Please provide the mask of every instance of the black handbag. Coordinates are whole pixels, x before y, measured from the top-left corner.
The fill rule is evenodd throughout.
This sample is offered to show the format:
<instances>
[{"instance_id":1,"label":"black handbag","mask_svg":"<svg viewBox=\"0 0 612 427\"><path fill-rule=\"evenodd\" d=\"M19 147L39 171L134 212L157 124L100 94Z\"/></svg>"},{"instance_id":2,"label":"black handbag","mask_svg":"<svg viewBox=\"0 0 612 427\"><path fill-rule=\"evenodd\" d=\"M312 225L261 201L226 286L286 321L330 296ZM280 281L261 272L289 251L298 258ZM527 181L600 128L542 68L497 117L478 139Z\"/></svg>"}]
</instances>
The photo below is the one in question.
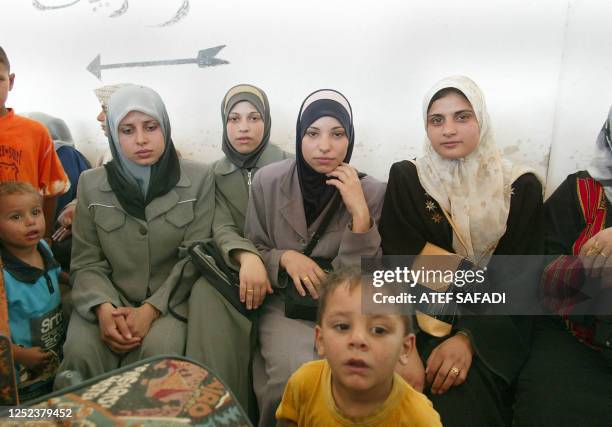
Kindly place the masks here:
<instances>
[{"instance_id":1,"label":"black handbag","mask_svg":"<svg viewBox=\"0 0 612 427\"><path fill-rule=\"evenodd\" d=\"M203 277L241 314L250 319L253 314L253 310L247 310L245 306L240 300L240 284L239 273L227 266L217 246L212 239L196 243L189 247L188 252L194 265Z\"/></svg>"},{"instance_id":2,"label":"black handbag","mask_svg":"<svg viewBox=\"0 0 612 427\"><path fill-rule=\"evenodd\" d=\"M278 283L280 287L285 289L285 316L288 318L315 321L317 316L318 300L313 299L307 291L305 297L299 294L291 278L284 269L279 274ZM336 193L329 209L322 221L319 227L308 244L301 253L309 257L337 210L342 200L340 194ZM311 259L316 262L319 267L327 273L331 272L333 269L331 262L332 260L324 258L312 257Z\"/></svg>"}]
</instances>

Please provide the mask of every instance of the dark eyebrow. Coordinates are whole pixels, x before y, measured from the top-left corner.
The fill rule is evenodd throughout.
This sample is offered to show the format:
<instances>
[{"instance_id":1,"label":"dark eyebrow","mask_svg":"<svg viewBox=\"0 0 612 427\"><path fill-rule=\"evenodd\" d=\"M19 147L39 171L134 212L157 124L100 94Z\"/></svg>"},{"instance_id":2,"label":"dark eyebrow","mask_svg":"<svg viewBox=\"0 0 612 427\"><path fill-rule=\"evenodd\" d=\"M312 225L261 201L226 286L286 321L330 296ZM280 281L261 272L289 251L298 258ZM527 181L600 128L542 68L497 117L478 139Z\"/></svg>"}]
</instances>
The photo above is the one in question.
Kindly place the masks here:
<instances>
[{"instance_id":1,"label":"dark eyebrow","mask_svg":"<svg viewBox=\"0 0 612 427\"><path fill-rule=\"evenodd\" d=\"M329 316L346 316L348 317L351 313L352 312L342 311L333 311L329 313Z\"/></svg>"},{"instance_id":2,"label":"dark eyebrow","mask_svg":"<svg viewBox=\"0 0 612 427\"><path fill-rule=\"evenodd\" d=\"M321 130L318 128L313 126L309 126L307 130L312 129L317 130Z\"/></svg>"},{"instance_id":3,"label":"dark eyebrow","mask_svg":"<svg viewBox=\"0 0 612 427\"><path fill-rule=\"evenodd\" d=\"M334 130L340 129L344 131L344 128L341 126L337 126L331 129Z\"/></svg>"},{"instance_id":4,"label":"dark eyebrow","mask_svg":"<svg viewBox=\"0 0 612 427\"><path fill-rule=\"evenodd\" d=\"M469 109L464 109L466 110L461 110L454 113L456 115L468 112L470 113L474 113L473 110Z\"/></svg>"},{"instance_id":5,"label":"dark eyebrow","mask_svg":"<svg viewBox=\"0 0 612 427\"><path fill-rule=\"evenodd\" d=\"M367 316L371 319L391 319L391 315L389 314L372 314Z\"/></svg>"}]
</instances>

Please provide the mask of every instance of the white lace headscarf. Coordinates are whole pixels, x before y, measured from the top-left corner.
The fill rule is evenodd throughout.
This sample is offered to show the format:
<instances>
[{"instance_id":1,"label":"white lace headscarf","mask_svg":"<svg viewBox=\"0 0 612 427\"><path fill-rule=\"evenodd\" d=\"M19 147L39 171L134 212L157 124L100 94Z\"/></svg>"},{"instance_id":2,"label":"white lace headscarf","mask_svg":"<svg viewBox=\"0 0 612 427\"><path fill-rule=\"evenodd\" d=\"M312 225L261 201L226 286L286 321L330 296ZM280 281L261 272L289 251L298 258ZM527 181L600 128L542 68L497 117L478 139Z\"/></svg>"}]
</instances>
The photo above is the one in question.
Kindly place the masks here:
<instances>
[{"instance_id":1,"label":"white lace headscarf","mask_svg":"<svg viewBox=\"0 0 612 427\"><path fill-rule=\"evenodd\" d=\"M512 192L512 184L520 175L533 171L524 167L518 167L502 157L493 137L484 97L478 86L470 79L464 76L454 76L443 79L433 86L424 98L423 109L424 126L427 132L427 110L430 102L436 93L445 88L455 88L462 92L471 104L480 128L479 142L475 149L464 158L450 159L442 157L434 150L428 137L425 138L424 155L416 161L419 179L426 192L432 197L451 218L455 226L453 236L453 247L455 252L482 267L488 263L500 239L505 234Z\"/></svg>"}]
</instances>

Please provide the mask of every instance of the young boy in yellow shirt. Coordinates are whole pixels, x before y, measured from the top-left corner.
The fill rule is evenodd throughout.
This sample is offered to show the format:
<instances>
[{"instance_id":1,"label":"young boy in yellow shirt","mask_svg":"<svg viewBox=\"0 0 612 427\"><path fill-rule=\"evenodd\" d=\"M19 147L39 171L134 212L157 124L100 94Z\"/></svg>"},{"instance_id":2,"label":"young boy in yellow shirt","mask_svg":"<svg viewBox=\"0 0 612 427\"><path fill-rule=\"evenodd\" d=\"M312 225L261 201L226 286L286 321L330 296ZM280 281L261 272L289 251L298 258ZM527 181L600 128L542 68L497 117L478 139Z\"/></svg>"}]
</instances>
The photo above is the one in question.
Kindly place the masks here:
<instances>
[{"instance_id":1,"label":"young boy in yellow shirt","mask_svg":"<svg viewBox=\"0 0 612 427\"><path fill-rule=\"evenodd\" d=\"M360 270L346 269L331 273L320 292L319 311L315 332L318 354L325 359L307 363L292 375L286 387L282 401L276 413L279 426L418 426L429 427L441 426L440 418L429 400L422 394L416 391L395 372L397 362L407 363L415 350L415 335L411 331L410 317L395 314L367 315L362 313L362 287Z\"/></svg>"}]
</instances>

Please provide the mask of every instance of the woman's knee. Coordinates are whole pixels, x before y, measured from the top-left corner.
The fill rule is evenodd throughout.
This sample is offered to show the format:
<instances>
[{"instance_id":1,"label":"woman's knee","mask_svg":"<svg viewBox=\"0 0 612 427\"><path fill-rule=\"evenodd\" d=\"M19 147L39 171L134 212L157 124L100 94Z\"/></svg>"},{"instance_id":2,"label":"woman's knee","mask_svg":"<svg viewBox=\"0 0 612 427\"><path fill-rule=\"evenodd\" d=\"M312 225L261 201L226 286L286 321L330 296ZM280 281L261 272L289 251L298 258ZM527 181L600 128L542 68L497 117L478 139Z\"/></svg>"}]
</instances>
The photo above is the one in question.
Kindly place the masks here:
<instances>
[{"instance_id":1,"label":"woman's knee","mask_svg":"<svg viewBox=\"0 0 612 427\"><path fill-rule=\"evenodd\" d=\"M77 312L73 312L69 322L66 340L63 347L63 355L64 359L60 367L60 371L67 370L74 370L79 372L83 378L88 378L118 367L118 362L119 356L112 352L100 338L99 329L97 324L88 321L81 317Z\"/></svg>"},{"instance_id":2,"label":"woman's knee","mask_svg":"<svg viewBox=\"0 0 612 427\"><path fill-rule=\"evenodd\" d=\"M158 319L154 322L142 343L141 350L141 357L144 358L164 354L171 354L184 355L186 338L186 323L168 315Z\"/></svg>"}]
</instances>

